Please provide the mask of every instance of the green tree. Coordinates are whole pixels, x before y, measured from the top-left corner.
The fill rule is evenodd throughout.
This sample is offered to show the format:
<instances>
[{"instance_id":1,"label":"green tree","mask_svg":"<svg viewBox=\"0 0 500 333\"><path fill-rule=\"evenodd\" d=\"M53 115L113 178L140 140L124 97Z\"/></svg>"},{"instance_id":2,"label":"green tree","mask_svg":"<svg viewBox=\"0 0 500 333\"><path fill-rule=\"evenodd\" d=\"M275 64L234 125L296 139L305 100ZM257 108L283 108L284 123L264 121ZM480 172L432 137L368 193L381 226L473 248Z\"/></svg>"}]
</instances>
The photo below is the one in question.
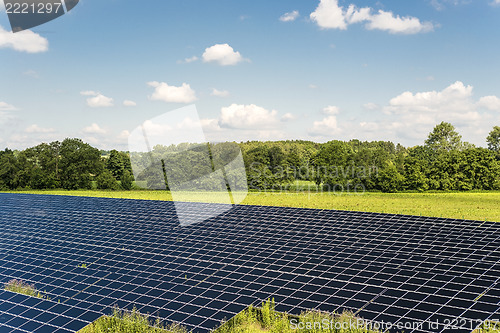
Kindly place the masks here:
<instances>
[{"instance_id":1,"label":"green tree","mask_svg":"<svg viewBox=\"0 0 500 333\"><path fill-rule=\"evenodd\" d=\"M353 155L353 149L349 143L335 140L325 143L314 158L313 163L316 173L314 178L317 185L324 183L330 186L341 185L345 185L352 174L354 162L352 159Z\"/></svg>"},{"instance_id":2,"label":"green tree","mask_svg":"<svg viewBox=\"0 0 500 333\"><path fill-rule=\"evenodd\" d=\"M435 126L433 130L428 136L427 140L425 142L426 145L437 151L445 151L458 150L462 148L462 139L461 135L457 132L452 124L446 122L442 122Z\"/></svg>"},{"instance_id":3,"label":"green tree","mask_svg":"<svg viewBox=\"0 0 500 333\"><path fill-rule=\"evenodd\" d=\"M66 189L91 189L92 185L91 181L95 175L100 174L104 168L104 164L101 158L100 151L79 139L66 139L61 143L60 154L60 172L61 186Z\"/></svg>"},{"instance_id":4,"label":"green tree","mask_svg":"<svg viewBox=\"0 0 500 333\"><path fill-rule=\"evenodd\" d=\"M5 151L0 151L0 189L8 189L15 190L18 186L18 173L20 169L18 163L17 159L13 151L8 149L3 150Z\"/></svg>"},{"instance_id":5,"label":"green tree","mask_svg":"<svg viewBox=\"0 0 500 333\"><path fill-rule=\"evenodd\" d=\"M121 188L125 190L131 190L133 186L133 175L128 170L124 170L124 171L120 179L121 184Z\"/></svg>"},{"instance_id":6,"label":"green tree","mask_svg":"<svg viewBox=\"0 0 500 333\"><path fill-rule=\"evenodd\" d=\"M495 152L499 153L500 151L500 126L495 126L491 132L489 134L487 138L488 148L489 149Z\"/></svg>"},{"instance_id":7,"label":"green tree","mask_svg":"<svg viewBox=\"0 0 500 333\"><path fill-rule=\"evenodd\" d=\"M59 154L61 142L56 141L49 144L43 143L34 147L27 149L20 154L20 163L23 163L23 167L26 171L25 176L29 176L30 187L36 189L51 189L59 187L59 164L60 158Z\"/></svg>"},{"instance_id":8,"label":"green tree","mask_svg":"<svg viewBox=\"0 0 500 333\"><path fill-rule=\"evenodd\" d=\"M122 154L118 151L116 150L112 150L106 164L106 168L110 171L115 178L116 179L120 179L120 178L123 174L125 168L124 161Z\"/></svg>"},{"instance_id":9,"label":"green tree","mask_svg":"<svg viewBox=\"0 0 500 333\"><path fill-rule=\"evenodd\" d=\"M97 188L103 190L108 189L113 190L117 190L119 189L119 185L112 173L109 170L105 169L96 179Z\"/></svg>"},{"instance_id":10,"label":"green tree","mask_svg":"<svg viewBox=\"0 0 500 333\"><path fill-rule=\"evenodd\" d=\"M500 183L500 163L496 160L494 151L483 148L475 148L463 151L460 161L460 172L463 174L467 184L462 190L472 189L483 190L495 190L499 189Z\"/></svg>"},{"instance_id":11,"label":"green tree","mask_svg":"<svg viewBox=\"0 0 500 333\"><path fill-rule=\"evenodd\" d=\"M379 172L378 177L378 187L384 192L395 192L399 191L403 188L404 178L399 172L394 164L390 163L383 169Z\"/></svg>"}]
</instances>

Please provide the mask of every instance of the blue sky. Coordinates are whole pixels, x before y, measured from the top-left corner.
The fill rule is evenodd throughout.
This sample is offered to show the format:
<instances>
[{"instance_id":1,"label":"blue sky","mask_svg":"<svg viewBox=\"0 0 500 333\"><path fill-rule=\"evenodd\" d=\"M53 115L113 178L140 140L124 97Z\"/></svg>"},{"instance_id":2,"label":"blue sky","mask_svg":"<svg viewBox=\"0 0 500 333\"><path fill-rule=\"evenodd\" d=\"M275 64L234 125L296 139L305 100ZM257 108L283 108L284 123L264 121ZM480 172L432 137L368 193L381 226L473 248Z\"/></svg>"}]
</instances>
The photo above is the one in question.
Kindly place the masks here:
<instances>
[{"instance_id":1,"label":"blue sky","mask_svg":"<svg viewBox=\"0 0 500 333\"><path fill-rule=\"evenodd\" d=\"M382 1L303 0L271 1L150 0L146 2L110 0L82 0L70 13L30 31L12 34L5 11L0 9L0 148L20 148L67 137L79 137L100 148L127 149L128 134L144 121L190 104L196 104L208 140L251 140L305 139L322 142L333 139L390 140L411 146L423 143L427 134L439 122L448 121L456 126L466 141L485 147L485 138L494 125L500 125L500 19L500 0L462 1L458 0Z\"/></svg>"}]
</instances>

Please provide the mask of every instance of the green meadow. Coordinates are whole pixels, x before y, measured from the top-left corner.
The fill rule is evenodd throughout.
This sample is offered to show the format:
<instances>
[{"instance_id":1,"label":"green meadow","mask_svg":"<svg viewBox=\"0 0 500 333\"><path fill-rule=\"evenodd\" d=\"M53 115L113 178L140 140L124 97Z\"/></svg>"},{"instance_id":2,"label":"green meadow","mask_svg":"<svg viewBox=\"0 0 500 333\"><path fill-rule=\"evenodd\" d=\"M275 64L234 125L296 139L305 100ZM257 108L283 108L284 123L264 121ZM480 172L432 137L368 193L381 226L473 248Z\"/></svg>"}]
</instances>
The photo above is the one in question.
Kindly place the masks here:
<instances>
[{"instance_id":1,"label":"green meadow","mask_svg":"<svg viewBox=\"0 0 500 333\"><path fill-rule=\"evenodd\" d=\"M295 190L282 192L271 191L263 192L250 192L241 204L256 205L308 208L373 212L449 218L456 219L483 220L500 222L500 192L462 192L388 193L373 192L359 193L334 193L318 192L314 189L305 189L299 186ZM153 200L172 200L172 194L167 191L135 190L131 191L116 191L82 190L71 191L63 190L40 190L34 191L10 192L14 193L25 193L59 195ZM184 200L206 202L224 202L227 194L215 193L208 195L204 193L191 193L180 197Z\"/></svg>"}]
</instances>

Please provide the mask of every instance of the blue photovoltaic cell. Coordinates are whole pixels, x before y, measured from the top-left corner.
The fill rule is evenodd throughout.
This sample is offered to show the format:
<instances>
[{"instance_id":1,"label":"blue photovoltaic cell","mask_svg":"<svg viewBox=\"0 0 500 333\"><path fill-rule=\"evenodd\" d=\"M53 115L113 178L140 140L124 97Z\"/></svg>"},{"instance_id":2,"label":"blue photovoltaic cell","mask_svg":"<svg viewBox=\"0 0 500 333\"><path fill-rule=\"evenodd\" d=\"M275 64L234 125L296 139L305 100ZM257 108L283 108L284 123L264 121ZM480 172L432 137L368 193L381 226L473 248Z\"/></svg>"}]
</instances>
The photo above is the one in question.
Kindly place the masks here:
<instances>
[{"instance_id":1,"label":"blue photovoltaic cell","mask_svg":"<svg viewBox=\"0 0 500 333\"><path fill-rule=\"evenodd\" d=\"M50 299L42 300L5 291L0 292L0 331L39 332L75 332L104 314L109 314L114 306L124 309L136 309L166 322L177 322L196 332L208 332L250 305L256 305L270 297L275 297L278 310L296 314L309 309L340 312L350 310L360 317L391 329L408 332L470 332L484 320L500 319L500 227L498 223L370 213L254 206L236 206L221 215L203 222L184 227L178 223L173 202L14 194L0 194L0 284L16 278L33 284ZM185 203L197 220L218 207L212 204Z\"/></svg>"}]
</instances>

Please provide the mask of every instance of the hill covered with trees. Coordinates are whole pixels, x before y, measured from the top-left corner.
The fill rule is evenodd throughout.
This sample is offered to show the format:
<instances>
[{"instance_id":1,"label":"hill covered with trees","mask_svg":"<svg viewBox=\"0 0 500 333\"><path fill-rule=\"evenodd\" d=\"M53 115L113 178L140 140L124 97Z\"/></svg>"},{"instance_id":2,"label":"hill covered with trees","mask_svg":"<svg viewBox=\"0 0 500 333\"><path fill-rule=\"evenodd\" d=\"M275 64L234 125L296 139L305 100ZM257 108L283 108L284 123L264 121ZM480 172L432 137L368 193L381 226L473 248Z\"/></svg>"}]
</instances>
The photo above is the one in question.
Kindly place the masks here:
<instances>
[{"instance_id":1,"label":"hill covered with trees","mask_svg":"<svg viewBox=\"0 0 500 333\"><path fill-rule=\"evenodd\" d=\"M249 189L265 189L286 190L295 180L312 181L326 191L337 191L352 188L387 192L439 190L447 191L500 190L500 126L494 127L487 138L488 148L480 148L463 141L451 124L443 122L435 127L423 145L408 148L388 141L363 142L358 140L344 141L335 140L322 144L308 141L246 142L238 144L243 154ZM133 189L132 165L128 153L119 151L103 152L77 139L67 139L62 142L45 143L22 151L0 150L0 189L90 189L94 186L100 189ZM187 150L191 153L183 157L182 169L188 179L194 163L202 159L197 154L199 144L183 144L169 147L155 146L151 154L155 155L170 150L174 153ZM137 183L158 182L158 176L154 177L146 170L137 176Z\"/></svg>"}]
</instances>

